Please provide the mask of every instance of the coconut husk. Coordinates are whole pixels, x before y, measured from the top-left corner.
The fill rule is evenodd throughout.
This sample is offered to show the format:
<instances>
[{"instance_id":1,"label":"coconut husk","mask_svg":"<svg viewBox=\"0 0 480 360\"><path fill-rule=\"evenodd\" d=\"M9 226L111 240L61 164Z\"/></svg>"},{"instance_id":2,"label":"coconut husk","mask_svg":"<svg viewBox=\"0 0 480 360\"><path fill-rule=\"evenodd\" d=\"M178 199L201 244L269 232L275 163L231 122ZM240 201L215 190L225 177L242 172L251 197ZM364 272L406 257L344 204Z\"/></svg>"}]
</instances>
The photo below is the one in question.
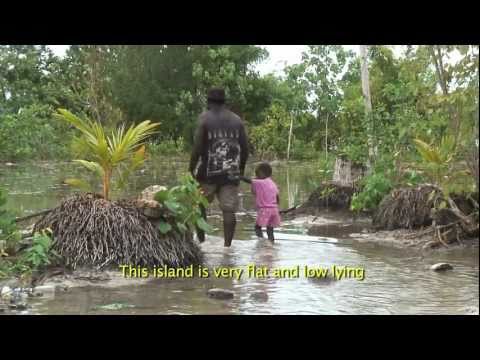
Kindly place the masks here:
<instances>
[{"instance_id":1,"label":"coconut husk","mask_svg":"<svg viewBox=\"0 0 480 360\"><path fill-rule=\"evenodd\" d=\"M93 266L99 268L110 266L126 265L152 267L157 266L182 267L203 262L200 248L193 241L192 234L169 233L163 236L155 226L132 201L107 201L97 194L76 194L67 199L36 223L34 227L34 231L48 228L52 229L54 239L52 248L61 256L68 267L75 268L79 266Z\"/></svg>"}]
</instances>

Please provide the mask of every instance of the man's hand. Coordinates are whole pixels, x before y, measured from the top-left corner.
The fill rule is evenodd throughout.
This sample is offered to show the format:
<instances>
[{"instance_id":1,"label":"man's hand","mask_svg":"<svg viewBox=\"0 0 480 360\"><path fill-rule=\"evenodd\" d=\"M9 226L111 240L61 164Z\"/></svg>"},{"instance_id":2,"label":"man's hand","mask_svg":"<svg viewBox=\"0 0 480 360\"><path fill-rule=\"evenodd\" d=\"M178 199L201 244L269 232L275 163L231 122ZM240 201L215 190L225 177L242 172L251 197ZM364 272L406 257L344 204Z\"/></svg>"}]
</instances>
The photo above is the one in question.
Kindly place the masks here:
<instances>
[{"instance_id":1,"label":"man's hand","mask_svg":"<svg viewBox=\"0 0 480 360\"><path fill-rule=\"evenodd\" d=\"M237 181L241 180L241 176L239 175L228 174L228 180L231 181Z\"/></svg>"}]
</instances>

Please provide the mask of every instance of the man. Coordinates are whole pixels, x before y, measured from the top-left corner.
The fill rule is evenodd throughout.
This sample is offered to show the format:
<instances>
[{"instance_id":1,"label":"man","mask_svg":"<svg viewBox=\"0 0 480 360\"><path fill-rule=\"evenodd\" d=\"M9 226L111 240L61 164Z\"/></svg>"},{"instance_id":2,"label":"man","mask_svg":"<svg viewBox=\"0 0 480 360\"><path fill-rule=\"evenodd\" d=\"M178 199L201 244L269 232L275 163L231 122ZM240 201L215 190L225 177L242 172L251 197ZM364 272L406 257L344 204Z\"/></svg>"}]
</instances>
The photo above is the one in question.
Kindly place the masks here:
<instances>
[{"instance_id":1,"label":"man","mask_svg":"<svg viewBox=\"0 0 480 360\"><path fill-rule=\"evenodd\" d=\"M202 190L210 204L216 195L223 214L224 230L224 247L230 247L235 232L236 220L235 216L239 203L238 193L239 183L238 177L243 174L248 155L248 144L246 132L241 118L226 108L225 103L225 91L220 88L213 88L208 93L208 110L199 115L199 123L196 130L193 149L189 169L192 174L201 185ZM205 239L205 233L197 228L198 239L202 243ZM206 220L206 209L202 207L202 215Z\"/></svg>"}]
</instances>

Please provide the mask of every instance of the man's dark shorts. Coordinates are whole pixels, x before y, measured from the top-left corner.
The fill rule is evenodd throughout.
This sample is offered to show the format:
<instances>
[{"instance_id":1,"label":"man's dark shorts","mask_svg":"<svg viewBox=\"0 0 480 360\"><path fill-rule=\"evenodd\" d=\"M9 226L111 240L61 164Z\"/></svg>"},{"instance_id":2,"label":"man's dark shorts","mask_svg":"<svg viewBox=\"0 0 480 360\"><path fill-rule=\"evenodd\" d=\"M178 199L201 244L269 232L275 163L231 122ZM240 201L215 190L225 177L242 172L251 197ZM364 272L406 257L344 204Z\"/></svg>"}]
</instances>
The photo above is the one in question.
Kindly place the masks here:
<instances>
[{"instance_id":1,"label":"man's dark shorts","mask_svg":"<svg viewBox=\"0 0 480 360\"><path fill-rule=\"evenodd\" d=\"M234 213L238 211L239 203L239 186L229 184L225 185L221 185L201 183L201 188L203 192L209 203L213 202L215 196L217 197L219 204L220 209L224 212L232 212Z\"/></svg>"}]
</instances>

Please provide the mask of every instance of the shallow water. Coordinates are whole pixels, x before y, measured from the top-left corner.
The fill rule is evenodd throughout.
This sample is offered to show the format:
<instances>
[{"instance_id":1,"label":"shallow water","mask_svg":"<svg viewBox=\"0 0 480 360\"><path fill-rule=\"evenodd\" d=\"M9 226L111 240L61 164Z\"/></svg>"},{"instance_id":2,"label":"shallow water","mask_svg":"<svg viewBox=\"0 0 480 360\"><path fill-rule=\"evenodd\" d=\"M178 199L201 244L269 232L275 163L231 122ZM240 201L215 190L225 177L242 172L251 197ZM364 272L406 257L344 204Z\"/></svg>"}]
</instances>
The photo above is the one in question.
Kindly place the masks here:
<instances>
[{"instance_id":1,"label":"shallow water","mask_svg":"<svg viewBox=\"0 0 480 360\"><path fill-rule=\"evenodd\" d=\"M478 248L439 252L424 258L418 252L411 250L400 250L368 244L359 244L348 240L348 232L333 225L320 237L309 236L301 221L286 221L276 233L276 243L272 246L268 241L256 239L253 232L254 214L251 210L254 203L247 186L242 185L242 211L239 215L237 233L231 248L225 250L221 237L221 222L216 204L210 209L209 220L217 229L202 245L208 267L229 266L245 269L249 263L272 268L285 268L311 266L329 267L333 265L365 268L365 279L361 281L355 278L336 280L307 279L301 271L299 278L249 278L245 273L240 280L211 278L173 279L150 279L146 283L131 279L127 286L111 287L94 286L70 289L63 293L57 292L53 299L36 299L28 313L41 314L465 314L469 309L479 307L478 273ZM72 190L60 183L76 172L70 163L36 163L8 167L0 166L0 186L6 187L9 192L9 208L22 215L52 207ZM316 178L317 167L312 163L294 163L274 166L274 177L282 191L281 206L285 208L303 201L315 185L311 180ZM186 161L179 159L155 159L145 173L136 176L125 195L132 195L152 184L172 185L187 167ZM209 298L206 293L209 288L223 288L233 290L235 295L232 300L218 300ZM430 271L429 266L438 262L450 262L455 270L442 273ZM340 224L351 223L351 219L330 213L320 218L331 224L335 220ZM118 310L97 310L98 305L124 303L134 306ZM256 291L267 293L267 301L254 300L250 295Z\"/></svg>"}]
</instances>

